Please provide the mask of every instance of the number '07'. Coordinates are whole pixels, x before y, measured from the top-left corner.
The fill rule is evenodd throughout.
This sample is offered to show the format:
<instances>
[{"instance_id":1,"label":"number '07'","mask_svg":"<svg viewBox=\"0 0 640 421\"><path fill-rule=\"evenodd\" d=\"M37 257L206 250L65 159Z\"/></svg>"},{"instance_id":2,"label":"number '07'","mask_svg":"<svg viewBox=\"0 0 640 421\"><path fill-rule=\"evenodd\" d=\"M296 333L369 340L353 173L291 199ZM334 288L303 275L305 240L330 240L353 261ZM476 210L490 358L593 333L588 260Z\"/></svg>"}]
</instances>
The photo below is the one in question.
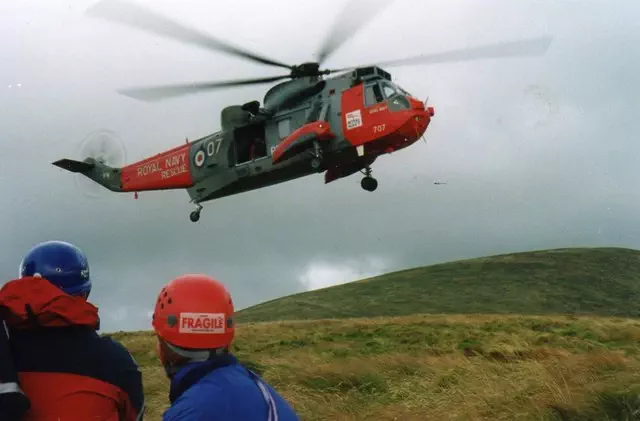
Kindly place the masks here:
<instances>
[{"instance_id":1,"label":"number '07'","mask_svg":"<svg viewBox=\"0 0 640 421\"><path fill-rule=\"evenodd\" d=\"M382 125L374 125L373 128L374 133L381 132L385 130L385 124L380 124Z\"/></svg>"}]
</instances>

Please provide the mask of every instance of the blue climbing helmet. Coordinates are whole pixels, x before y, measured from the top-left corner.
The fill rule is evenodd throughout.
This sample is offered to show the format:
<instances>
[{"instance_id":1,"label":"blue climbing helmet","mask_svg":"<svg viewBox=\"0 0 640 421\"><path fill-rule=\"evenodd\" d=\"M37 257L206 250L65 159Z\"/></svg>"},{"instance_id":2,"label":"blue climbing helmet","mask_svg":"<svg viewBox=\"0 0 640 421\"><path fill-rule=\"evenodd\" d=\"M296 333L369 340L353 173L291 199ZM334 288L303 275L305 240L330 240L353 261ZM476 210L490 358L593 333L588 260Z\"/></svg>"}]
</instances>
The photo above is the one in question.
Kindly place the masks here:
<instances>
[{"instance_id":1,"label":"blue climbing helmet","mask_svg":"<svg viewBox=\"0 0 640 421\"><path fill-rule=\"evenodd\" d=\"M47 241L37 245L30 250L23 259L20 265L19 277L34 276L42 277L70 295L89 294L92 286L90 277L88 261L84 253L77 247L72 244L61 241Z\"/></svg>"}]
</instances>

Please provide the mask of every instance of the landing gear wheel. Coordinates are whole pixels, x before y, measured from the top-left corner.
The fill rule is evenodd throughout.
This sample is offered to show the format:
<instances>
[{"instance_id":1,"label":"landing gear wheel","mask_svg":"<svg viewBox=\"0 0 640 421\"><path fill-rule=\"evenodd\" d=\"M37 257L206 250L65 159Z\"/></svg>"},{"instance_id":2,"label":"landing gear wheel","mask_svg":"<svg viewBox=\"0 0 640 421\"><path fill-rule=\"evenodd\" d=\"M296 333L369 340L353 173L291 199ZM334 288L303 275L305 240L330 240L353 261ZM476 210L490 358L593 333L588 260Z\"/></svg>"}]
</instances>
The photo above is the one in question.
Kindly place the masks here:
<instances>
[{"instance_id":1,"label":"landing gear wheel","mask_svg":"<svg viewBox=\"0 0 640 421\"><path fill-rule=\"evenodd\" d=\"M313 149L309 151L309 155L310 154L312 158L310 162L310 166L314 171L318 171L322 168L323 162L323 152L322 148L319 143L318 140L314 140L313 145Z\"/></svg>"},{"instance_id":2,"label":"landing gear wheel","mask_svg":"<svg viewBox=\"0 0 640 421\"><path fill-rule=\"evenodd\" d=\"M362 179L361 183L361 187L365 190L371 192L375 191L377 189L378 183L376 179L370 176L367 176Z\"/></svg>"},{"instance_id":3,"label":"landing gear wheel","mask_svg":"<svg viewBox=\"0 0 640 421\"><path fill-rule=\"evenodd\" d=\"M200 213L203 207L199 204L197 204L197 209L191 212L190 215L190 220L193 222L197 222L200 218Z\"/></svg>"},{"instance_id":4,"label":"landing gear wheel","mask_svg":"<svg viewBox=\"0 0 640 421\"><path fill-rule=\"evenodd\" d=\"M321 168L322 162L320 158L314 157L311 161L311 167L315 170L317 170Z\"/></svg>"}]
</instances>

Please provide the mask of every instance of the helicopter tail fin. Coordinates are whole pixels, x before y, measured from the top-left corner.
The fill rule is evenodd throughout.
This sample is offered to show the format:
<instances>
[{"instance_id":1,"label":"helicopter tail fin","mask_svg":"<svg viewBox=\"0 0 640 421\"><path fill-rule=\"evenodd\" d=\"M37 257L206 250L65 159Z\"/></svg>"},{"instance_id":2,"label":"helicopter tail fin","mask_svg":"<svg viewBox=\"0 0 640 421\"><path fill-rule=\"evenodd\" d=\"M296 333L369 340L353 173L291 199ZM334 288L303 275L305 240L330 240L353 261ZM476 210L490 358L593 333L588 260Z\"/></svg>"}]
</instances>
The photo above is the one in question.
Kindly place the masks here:
<instances>
[{"instance_id":1,"label":"helicopter tail fin","mask_svg":"<svg viewBox=\"0 0 640 421\"><path fill-rule=\"evenodd\" d=\"M86 174L90 172L96 165L90 163L69 159L61 159L52 163L52 164L68 171L76 173Z\"/></svg>"},{"instance_id":2,"label":"helicopter tail fin","mask_svg":"<svg viewBox=\"0 0 640 421\"><path fill-rule=\"evenodd\" d=\"M84 161L79 161L65 158L56 161L51 164L73 173L80 174L90 179L109 190L116 192L122 192L123 190L120 181L120 175L121 169L108 166L97 161L92 158L88 158Z\"/></svg>"}]
</instances>

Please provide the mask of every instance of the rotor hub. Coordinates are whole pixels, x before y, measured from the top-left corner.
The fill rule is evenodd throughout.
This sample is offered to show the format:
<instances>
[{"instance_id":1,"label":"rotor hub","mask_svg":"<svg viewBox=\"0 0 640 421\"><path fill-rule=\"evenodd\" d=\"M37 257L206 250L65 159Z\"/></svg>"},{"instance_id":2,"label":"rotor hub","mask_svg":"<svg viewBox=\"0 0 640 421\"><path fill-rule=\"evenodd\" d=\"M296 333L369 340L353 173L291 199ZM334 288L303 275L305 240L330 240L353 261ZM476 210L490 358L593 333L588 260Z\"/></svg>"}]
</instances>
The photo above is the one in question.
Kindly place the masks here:
<instances>
[{"instance_id":1,"label":"rotor hub","mask_svg":"<svg viewBox=\"0 0 640 421\"><path fill-rule=\"evenodd\" d=\"M321 71L319 68L319 63L315 62L308 62L293 66L291 72L291 77L295 79L296 78L308 77L319 76L325 74L329 74L328 70Z\"/></svg>"}]
</instances>

